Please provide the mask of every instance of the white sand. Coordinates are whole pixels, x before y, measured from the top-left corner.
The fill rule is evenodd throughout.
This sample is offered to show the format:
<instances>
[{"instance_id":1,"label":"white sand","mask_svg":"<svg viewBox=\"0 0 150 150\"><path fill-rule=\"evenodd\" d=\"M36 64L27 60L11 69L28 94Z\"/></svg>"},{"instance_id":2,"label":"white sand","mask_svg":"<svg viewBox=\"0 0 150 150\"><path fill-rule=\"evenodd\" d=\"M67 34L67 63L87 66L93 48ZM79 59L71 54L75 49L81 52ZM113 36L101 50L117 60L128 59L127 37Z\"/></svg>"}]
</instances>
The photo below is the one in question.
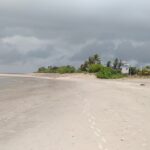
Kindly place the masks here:
<instances>
[{"instance_id":1,"label":"white sand","mask_svg":"<svg viewBox=\"0 0 150 150\"><path fill-rule=\"evenodd\" d=\"M78 74L74 75L63 75L35 74L21 75L1 74L0 76L6 77L5 80L9 79L12 83L7 87L0 87L0 150L150 150L150 79L139 79L107 80L99 80L94 77L95 76ZM146 86L140 86L141 82Z\"/></svg>"}]
</instances>

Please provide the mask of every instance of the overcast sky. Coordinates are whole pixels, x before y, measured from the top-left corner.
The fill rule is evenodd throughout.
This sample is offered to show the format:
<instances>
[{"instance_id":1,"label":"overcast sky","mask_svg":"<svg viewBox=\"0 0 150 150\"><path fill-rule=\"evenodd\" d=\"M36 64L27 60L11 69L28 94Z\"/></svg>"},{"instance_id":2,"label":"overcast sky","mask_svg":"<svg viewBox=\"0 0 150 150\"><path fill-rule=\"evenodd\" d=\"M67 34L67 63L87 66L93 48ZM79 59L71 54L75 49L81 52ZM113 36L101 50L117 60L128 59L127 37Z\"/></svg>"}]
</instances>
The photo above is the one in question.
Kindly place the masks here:
<instances>
[{"instance_id":1,"label":"overcast sky","mask_svg":"<svg viewBox=\"0 0 150 150\"><path fill-rule=\"evenodd\" d=\"M30 72L35 71L39 66L58 65L62 65L71 64L77 66L85 60L89 56L96 53L100 54L104 61L118 57L134 65L143 65L150 64L150 0L0 0L0 72Z\"/></svg>"}]
</instances>

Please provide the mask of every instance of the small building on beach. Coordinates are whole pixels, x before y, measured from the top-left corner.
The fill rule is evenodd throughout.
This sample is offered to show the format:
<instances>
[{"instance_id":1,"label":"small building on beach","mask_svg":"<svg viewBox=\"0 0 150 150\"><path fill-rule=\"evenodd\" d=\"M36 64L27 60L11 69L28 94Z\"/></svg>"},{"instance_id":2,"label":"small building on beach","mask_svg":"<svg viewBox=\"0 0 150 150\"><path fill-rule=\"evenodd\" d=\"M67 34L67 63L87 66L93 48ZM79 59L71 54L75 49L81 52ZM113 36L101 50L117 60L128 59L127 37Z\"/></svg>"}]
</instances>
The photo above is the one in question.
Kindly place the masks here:
<instances>
[{"instance_id":1,"label":"small building on beach","mask_svg":"<svg viewBox=\"0 0 150 150\"><path fill-rule=\"evenodd\" d=\"M130 65L125 62L123 62L121 67L120 67L122 74L129 74L130 69Z\"/></svg>"}]
</instances>

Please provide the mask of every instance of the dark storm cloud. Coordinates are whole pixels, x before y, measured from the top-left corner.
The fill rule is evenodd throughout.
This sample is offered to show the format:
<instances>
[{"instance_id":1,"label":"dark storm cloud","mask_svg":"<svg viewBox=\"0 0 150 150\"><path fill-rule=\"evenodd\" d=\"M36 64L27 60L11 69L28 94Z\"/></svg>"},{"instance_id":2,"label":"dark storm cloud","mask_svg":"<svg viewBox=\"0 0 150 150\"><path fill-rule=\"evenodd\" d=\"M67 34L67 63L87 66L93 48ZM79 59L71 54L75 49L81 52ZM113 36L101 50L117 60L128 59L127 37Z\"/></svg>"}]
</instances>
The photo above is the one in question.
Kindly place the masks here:
<instances>
[{"instance_id":1,"label":"dark storm cloud","mask_svg":"<svg viewBox=\"0 0 150 150\"><path fill-rule=\"evenodd\" d=\"M132 41L119 41L115 40L117 41L109 41L95 42L88 44L78 53L71 58L71 59L81 61L79 62L83 62L82 60L88 59L87 58L91 55L92 55L96 53L102 56L102 60L106 60L102 62L105 63L107 62L105 61L111 60L117 57L123 60L125 60L129 62L134 65L135 65L135 61L137 66L138 63L139 65L144 64L149 64L150 62L150 43L148 42L141 42L141 44L138 40L138 42Z\"/></svg>"},{"instance_id":2,"label":"dark storm cloud","mask_svg":"<svg viewBox=\"0 0 150 150\"><path fill-rule=\"evenodd\" d=\"M72 59L81 61L86 59L90 56L96 53L100 55L103 54L103 56L106 55L111 56L109 55L113 54L113 50L115 49L115 46L113 42L109 41L110 42L106 41L92 41L86 45L82 48L82 51L81 51L77 54L72 57Z\"/></svg>"},{"instance_id":3,"label":"dark storm cloud","mask_svg":"<svg viewBox=\"0 0 150 150\"><path fill-rule=\"evenodd\" d=\"M124 42L120 44L116 51L116 56L117 56L125 60L135 60L139 62L144 64L145 62L145 64L150 63L150 44L149 42L145 43L142 43L142 44L138 46L133 46L135 45L128 41L126 42Z\"/></svg>"},{"instance_id":4,"label":"dark storm cloud","mask_svg":"<svg viewBox=\"0 0 150 150\"><path fill-rule=\"evenodd\" d=\"M40 66L40 65L61 64L65 64L69 63L74 65L78 65L91 54L98 53L106 60L118 57L131 62L136 62L140 64L150 63L150 18L149 20L150 12L149 8L150 4L149 0L111 0L77 0L75 1L65 0L2 0L0 2L0 59L1 71L9 69L13 64L21 70L20 66L26 66L28 72L28 64L30 64L30 70Z\"/></svg>"}]
</instances>

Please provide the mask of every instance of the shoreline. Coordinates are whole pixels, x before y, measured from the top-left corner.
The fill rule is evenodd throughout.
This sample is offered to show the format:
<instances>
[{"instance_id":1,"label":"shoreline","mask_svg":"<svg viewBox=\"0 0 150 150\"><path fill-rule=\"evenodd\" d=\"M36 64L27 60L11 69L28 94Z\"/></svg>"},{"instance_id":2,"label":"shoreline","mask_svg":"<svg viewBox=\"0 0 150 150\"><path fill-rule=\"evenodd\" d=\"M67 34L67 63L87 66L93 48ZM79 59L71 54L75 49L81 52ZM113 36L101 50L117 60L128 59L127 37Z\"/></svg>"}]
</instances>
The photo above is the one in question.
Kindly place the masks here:
<instances>
[{"instance_id":1,"label":"shoreline","mask_svg":"<svg viewBox=\"0 0 150 150\"><path fill-rule=\"evenodd\" d=\"M34 78L49 79L66 79L75 78L88 79L103 80L128 80L143 79L150 79L150 76L130 76L117 79L104 79L96 78L95 74L93 73L94 74L90 73L68 73L64 74L54 73L0 73L0 77L19 77Z\"/></svg>"}]
</instances>

